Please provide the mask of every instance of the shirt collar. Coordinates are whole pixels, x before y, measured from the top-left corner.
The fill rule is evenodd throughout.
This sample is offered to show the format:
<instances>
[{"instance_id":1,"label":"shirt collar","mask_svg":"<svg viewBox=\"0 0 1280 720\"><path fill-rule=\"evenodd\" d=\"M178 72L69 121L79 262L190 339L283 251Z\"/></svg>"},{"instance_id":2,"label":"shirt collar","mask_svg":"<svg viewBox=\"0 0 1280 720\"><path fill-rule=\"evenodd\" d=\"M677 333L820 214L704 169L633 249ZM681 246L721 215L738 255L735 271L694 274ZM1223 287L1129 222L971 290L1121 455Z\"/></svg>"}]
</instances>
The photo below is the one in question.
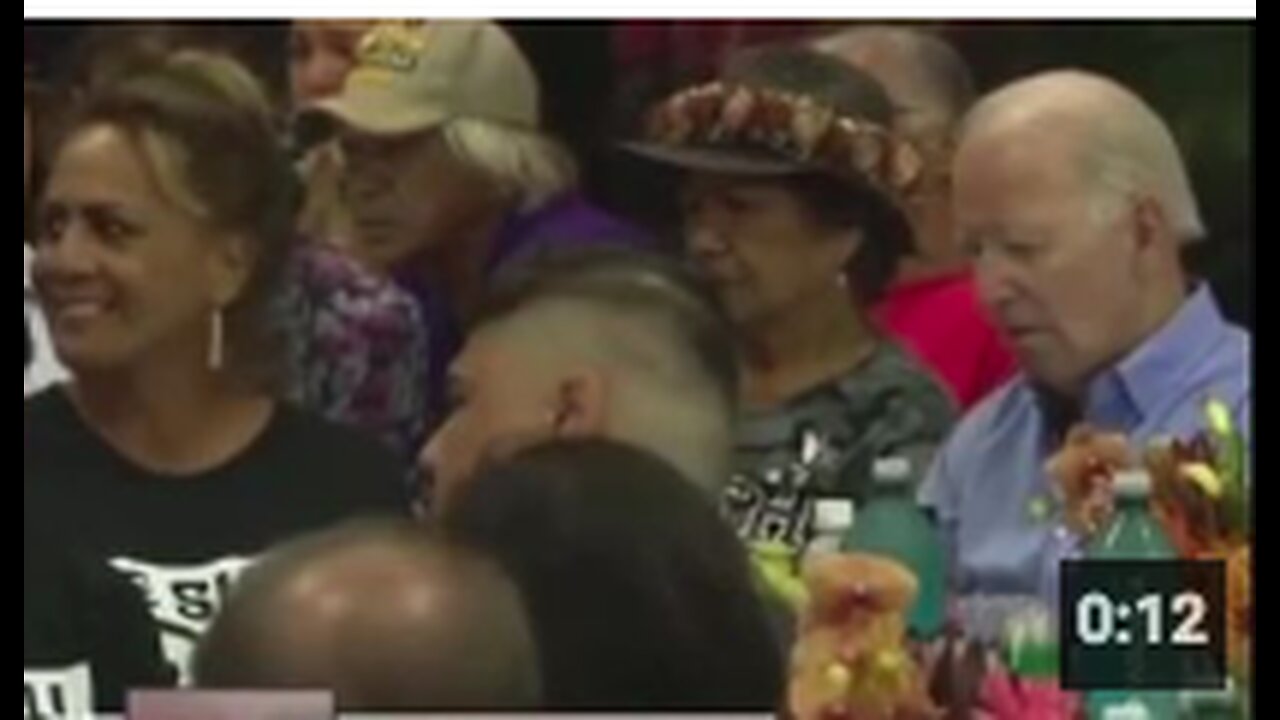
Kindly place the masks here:
<instances>
[{"instance_id":1,"label":"shirt collar","mask_svg":"<svg viewBox=\"0 0 1280 720\"><path fill-rule=\"evenodd\" d=\"M1168 321L1114 366L1091 383L1089 394L1091 408L1095 400L1116 402L1119 398L1141 417L1146 417L1168 399L1168 393L1201 362L1205 353L1217 347L1227 324L1207 285L1202 284L1197 287Z\"/></svg>"},{"instance_id":2,"label":"shirt collar","mask_svg":"<svg viewBox=\"0 0 1280 720\"><path fill-rule=\"evenodd\" d=\"M1187 298L1167 322L1119 361L1091 381L1083 405L1073 410L1067 402L1051 398L1027 376L1023 375L1024 398L1035 404L1042 415L1070 423L1072 417L1121 429L1136 425L1156 411L1168 398L1169 392L1202 361L1204 353L1218 346L1228 325L1207 285L1201 284Z\"/></svg>"}]
</instances>

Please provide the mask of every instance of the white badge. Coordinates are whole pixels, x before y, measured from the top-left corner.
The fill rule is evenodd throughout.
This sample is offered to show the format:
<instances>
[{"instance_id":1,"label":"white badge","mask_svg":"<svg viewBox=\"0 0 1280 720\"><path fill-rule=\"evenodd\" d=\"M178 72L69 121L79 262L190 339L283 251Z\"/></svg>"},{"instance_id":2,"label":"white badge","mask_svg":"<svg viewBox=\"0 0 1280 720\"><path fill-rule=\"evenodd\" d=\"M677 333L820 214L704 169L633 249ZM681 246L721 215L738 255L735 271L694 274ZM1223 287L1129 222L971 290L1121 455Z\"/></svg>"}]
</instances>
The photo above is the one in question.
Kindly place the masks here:
<instances>
[{"instance_id":1,"label":"white badge","mask_svg":"<svg viewBox=\"0 0 1280 720\"><path fill-rule=\"evenodd\" d=\"M24 668L24 720L80 720L92 717L94 706L91 672L88 663L81 663L69 667L58 669L36 669Z\"/></svg>"}]
</instances>

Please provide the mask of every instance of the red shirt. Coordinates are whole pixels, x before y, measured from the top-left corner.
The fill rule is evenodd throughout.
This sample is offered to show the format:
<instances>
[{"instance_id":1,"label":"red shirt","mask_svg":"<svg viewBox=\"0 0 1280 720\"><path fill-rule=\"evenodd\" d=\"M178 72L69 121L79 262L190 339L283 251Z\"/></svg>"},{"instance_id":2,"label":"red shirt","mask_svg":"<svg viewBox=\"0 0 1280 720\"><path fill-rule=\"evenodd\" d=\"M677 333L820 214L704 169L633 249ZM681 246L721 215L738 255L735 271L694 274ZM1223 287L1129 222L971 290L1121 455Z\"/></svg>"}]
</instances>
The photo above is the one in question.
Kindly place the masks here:
<instances>
[{"instance_id":1,"label":"red shirt","mask_svg":"<svg viewBox=\"0 0 1280 720\"><path fill-rule=\"evenodd\" d=\"M871 314L876 322L930 369L946 385L961 408L968 409L1012 376L1016 369L1016 360L980 306L971 270L891 285Z\"/></svg>"}]
</instances>

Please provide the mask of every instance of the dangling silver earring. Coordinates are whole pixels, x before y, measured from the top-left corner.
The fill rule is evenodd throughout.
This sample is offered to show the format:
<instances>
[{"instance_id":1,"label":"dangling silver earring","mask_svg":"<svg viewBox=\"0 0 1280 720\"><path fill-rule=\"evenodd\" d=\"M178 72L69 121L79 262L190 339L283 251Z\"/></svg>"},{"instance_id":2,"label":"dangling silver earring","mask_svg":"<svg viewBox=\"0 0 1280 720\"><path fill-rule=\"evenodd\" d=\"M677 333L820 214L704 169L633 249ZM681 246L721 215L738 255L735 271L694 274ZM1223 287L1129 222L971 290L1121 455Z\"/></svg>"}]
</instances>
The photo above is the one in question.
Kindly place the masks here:
<instances>
[{"instance_id":1,"label":"dangling silver earring","mask_svg":"<svg viewBox=\"0 0 1280 720\"><path fill-rule=\"evenodd\" d=\"M210 333L207 360L208 369L212 371L220 371L224 364L224 321L222 308L217 308L210 315Z\"/></svg>"}]
</instances>

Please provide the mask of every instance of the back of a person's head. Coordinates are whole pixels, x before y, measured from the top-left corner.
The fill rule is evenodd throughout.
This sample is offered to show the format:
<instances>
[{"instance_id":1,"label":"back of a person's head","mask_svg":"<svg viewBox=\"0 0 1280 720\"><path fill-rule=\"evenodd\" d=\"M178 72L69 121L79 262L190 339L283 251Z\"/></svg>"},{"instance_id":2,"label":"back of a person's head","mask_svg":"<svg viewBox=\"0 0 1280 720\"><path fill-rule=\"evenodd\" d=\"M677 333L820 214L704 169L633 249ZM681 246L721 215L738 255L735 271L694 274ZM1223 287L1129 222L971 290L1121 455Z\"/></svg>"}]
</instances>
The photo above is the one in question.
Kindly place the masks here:
<instances>
[{"instance_id":1,"label":"back of a person's head","mask_svg":"<svg viewBox=\"0 0 1280 720\"><path fill-rule=\"evenodd\" d=\"M949 141L958 128L960 121L976 99L975 82L970 68L958 51L939 34L922 28L896 25L859 25L815 39L811 47L838 57L875 77L889 94L899 115L899 127L905 130L917 141L927 140L926 135L937 135L936 139Z\"/></svg>"},{"instance_id":2,"label":"back of a person's head","mask_svg":"<svg viewBox=\"0 0 1280 720\"><path fill-rule=\"evenodd\" d=\"M711 494L727 481L739 382L738 354L731 328L717 299L692 271L675 262L656 255L619 248L595 248L560 252L526 262L500 279L473 322L473 330L493 327L530 356L546 356L546 363L560 369L584 362L608 373L611 381L611 425L616 438L657 453Z\"/></svg>"},{"instance_id":3,"label":"back of a person's head","mask_svg":"<svg viewBox=\"0 0 1280 720\"><path fill-rule=\"evenodd\" d=\"M885 127L891 125L893 118L893 105L883 87L871 76L828 55L799 46L770 44L741 50L729 57L722 75L723 80L733 83L791 93L811 98L844 115L868 120Z\"/></svg>"},{"instance_id":4,"label":"back of a person's head","mask_svg":"<svg viewBox=\"0 0 1280 720\"><path fill-rule=\"evenodd\" d=\"M498 565L474 552L444 545L407 520L359 520L279 546L244 575L200 645L195 662L196 684L206 688L255 689L323 688L335 691L339 708L350 711L422 711L535 709L540 703L540 683L533 637L519 592Z\"/></svg>"},{"instance_id":5,"label":"back of a person's head","mask_svg":"<svg viewBox=\"0 0 1280 720\"><path fill-rule=\"evenodd\" d=\"M753 586L744 550L711 501L664 461L641 450L605 440L557 441L528 449L484 471L464 489L442 522L449 539L481 549L501 562L523 590L540 650L546 699L550 709L637 711L680 710L772 710L780 698L785 666L761 601Z\"/></svg>"}]
</instances>

